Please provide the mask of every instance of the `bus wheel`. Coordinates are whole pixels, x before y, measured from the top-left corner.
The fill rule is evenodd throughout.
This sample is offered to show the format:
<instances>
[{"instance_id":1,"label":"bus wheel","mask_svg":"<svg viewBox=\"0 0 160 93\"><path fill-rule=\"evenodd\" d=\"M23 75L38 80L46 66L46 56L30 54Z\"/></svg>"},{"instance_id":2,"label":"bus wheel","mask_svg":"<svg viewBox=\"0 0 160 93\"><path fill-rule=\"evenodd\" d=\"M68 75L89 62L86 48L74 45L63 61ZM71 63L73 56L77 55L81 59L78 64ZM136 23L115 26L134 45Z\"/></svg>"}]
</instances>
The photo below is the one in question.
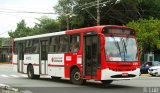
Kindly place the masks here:
<instances>
[{"instance_id":1,"label":"bus wheel","mask_svg":"<svg viewBox=\"0 0 160 93\"><path fill-rule=\"evenodd\" d=\"M81 76L80 72L78 68L74 68L71 72L70 81L74 84L81 85L85 83L86 81L87 80L83 80L81 77Z\"/></svg>"},{"instance_id":2,"label":"bus wheel","mask_svg":"<svg viewBox=\"0 0 160 93\"><path fill-rule=\"evenodd\" d=\"M27 68L27 72L28 78L33 79L39 78L41 76L39 75L34 75L34 70L32 65L29 65L28 70Z\"/></svg>"},{"instance_id":3,"label":"bus wheel","mask_svg":"<svg viewBox=\"0 0 160 93\"><path fill-rule=\"evenodd\" d=\"M101 80L102 84L107 85L113 82L113 80L102 80L102 82Z\"/></svg>"}]
</instances>

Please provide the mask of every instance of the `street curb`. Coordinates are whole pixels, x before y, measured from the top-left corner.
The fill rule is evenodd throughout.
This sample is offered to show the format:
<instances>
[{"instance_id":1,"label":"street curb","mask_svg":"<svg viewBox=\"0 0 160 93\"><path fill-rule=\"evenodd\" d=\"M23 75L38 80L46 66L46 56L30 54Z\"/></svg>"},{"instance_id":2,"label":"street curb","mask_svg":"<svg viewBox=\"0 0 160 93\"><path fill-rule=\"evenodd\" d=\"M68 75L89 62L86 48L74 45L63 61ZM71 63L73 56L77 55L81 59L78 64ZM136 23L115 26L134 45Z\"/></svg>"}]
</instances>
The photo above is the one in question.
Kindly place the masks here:
<instances>
[{"instance_id":1,"label":"street curb","mask_svg":"<svg viewBox=\"0 0 160 93\"><path fill-rule=\"evenodd\" d=\"M0 84L0 85L1 88L5 87L9 87L9 86L4 84Z\"/></svg>"},{"instance_id":2,"label":"street curb","mask_svg":"<svg viewBox=\"0 0 160 93\"><path fill-rule=\"evenodd\" d=\"M19 93L19 92L18 88L14 88L9 86L10 85L0 84L0 88L2 89L2 93Z\"/></svg>"},{"instance_id":3,"label":"street curb","mask_svg":"<svg viewBox=\"0 0 160 93\"><path fill-rule=\"evenodd\" d=\"M141 74L141 76L151 76L148 74Z\"/></svg>"}]
</instances>

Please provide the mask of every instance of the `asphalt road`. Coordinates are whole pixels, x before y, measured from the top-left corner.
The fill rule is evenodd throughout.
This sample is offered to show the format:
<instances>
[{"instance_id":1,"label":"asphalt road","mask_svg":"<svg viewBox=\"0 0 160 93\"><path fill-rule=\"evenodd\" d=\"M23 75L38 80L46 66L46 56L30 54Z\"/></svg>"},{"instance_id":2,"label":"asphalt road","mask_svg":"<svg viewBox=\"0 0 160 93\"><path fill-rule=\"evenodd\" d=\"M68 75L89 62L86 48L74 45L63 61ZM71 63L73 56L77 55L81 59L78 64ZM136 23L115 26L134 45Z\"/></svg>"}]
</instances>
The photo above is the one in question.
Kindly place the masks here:
<instances>
[{"instance_id":1,"label":"asphalt road","mask_svg":"<svg viewBox=\"0 0 160 93\"><path fill-rule=\"evenodd\" d=\"M150 93L156 90L157 93L160 93L160 77L156 77L142 76L136 79L131 80L127 80L115 81L111 84L106 86L102 85L99 81L88 81L86 85L80 86L82 85L75 85L71 84L69 80L62 79L62 80L55 81L50 78L51 77L43 76L39 79L34 80L28 79L26 74L22 74L14 72L12 69L12 65L8 64L3 64L5 65L0 65L0 84L4 84L17 88L19 88L21 92L19 93L75 93L73 92L80 93Z\"/></svg>"}]
</instances>

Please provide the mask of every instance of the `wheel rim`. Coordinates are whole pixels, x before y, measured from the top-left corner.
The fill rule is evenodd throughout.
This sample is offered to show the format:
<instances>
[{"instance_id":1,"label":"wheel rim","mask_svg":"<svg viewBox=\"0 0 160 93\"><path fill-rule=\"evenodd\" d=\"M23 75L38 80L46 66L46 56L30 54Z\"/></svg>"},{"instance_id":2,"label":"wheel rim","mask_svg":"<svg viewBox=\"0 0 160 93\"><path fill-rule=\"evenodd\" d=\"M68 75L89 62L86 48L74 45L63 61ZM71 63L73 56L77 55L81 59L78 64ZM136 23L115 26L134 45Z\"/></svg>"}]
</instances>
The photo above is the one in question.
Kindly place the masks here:
<instances>
[{"instance_id":1,"label":"wheel rim","mask_svg":"<svg viewBox=\"0 0 160 93\"><path fill-rule=\"evenodd\" d=\"M74 75L74 79L76 80L80 80L80 73L78 72L77 71Z\"/></svg>"},{"instance_id":2,"label":"wheel rim","mask_svg":"<svg viewBox=\"0 0 160 93\"><path fill-rule=\"evenodd\" d=\"M157 74L154 76L158 77L160 75Z\"/></svg>"},{"instance_id":3,"label":"wheel rim","mask_svg":"<svg viewBox=\"0 0 160 93\"><path fill-rule=\"evenodd\" d=\"M31 70L29 70L29 77L31 77Z\"/></svg>"},{"instance_id":4,"label":"wheel rim","mask_svg":"<svg viewBox=\"0 0 160 93\"><path fill-rule=\"evenodd\" d=\"M30 67L28 73L29 77L32 77L33 73L33 71Z\"/></svg>"}]
</instances>

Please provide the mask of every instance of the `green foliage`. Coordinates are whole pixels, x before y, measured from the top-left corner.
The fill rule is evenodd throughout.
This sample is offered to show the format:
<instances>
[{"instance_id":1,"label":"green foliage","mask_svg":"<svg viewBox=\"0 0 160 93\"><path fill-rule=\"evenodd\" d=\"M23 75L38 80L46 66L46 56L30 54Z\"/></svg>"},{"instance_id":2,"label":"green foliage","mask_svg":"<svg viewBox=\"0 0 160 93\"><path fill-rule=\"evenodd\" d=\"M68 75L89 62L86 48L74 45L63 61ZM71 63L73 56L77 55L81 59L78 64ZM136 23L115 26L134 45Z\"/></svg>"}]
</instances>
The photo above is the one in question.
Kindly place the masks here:
<instances>
[{"instance_id":1,"label":"green foliage","mask_svg":"<svg viewBox=\"0 0 160 93\"><path fill-rule=\"evenodd\" d=\"M11 31L8 33L10 37L15 38L16 37L17 38L27 36L31 30L31 28L27 27L25 21L23 19L21 22L17 23L17 27L15 31L13 31L15 32Z\"/></svg>"},{"instance_id":2,"label":"green foliage","mask_svg":"<svg viewBox=\"0 0 160 93\"><path fill-rule=\"evenodd\" d=\"M0 38L0 47L2 47L2 38Z\"/></svg>"},{"instance_id":3,"label":"green foliage","mask_svg":"<svg viewBox=\"0 0 160 93\"><path fill-rule=\"evenodd\" d=\"M74 4L74 1L76 0L59 0L57 5L55 6L54 7L54 8L59 15L61 15L68 14L72 12L72 8Z\"/></svg>"},{"instance_id":4,"label":"green foliage","mask_svg":"<svg viewBox=\"0 0 160 93\"><path fill-rule=\"evenodd\" d=\"M8 33L10 37L15 38L23 37L28 36L41 34L54 32L59 31L59 22L58 22L55 20L45 17L40 17L42 18L38 19L39 23L36 23L36 24L33 28L29 27L27 27L25 21L23 20L18 23L17 22L17 27L15 31L11 31Z\"/></svg>"},{"instance_id":5,"label":"green foliage","mask_svg":"<svg viewBox=\"0 0 160 93\"><path fill-rule=\"evenodd\" d=\"M32 28L32 31L28 34L31 35L35 35L39 34L50 33L59 31L59 22L55 20L48 18L44 16L42 17L39 19L38 18L39 23L35 23L37 24Z\"/></svg>"},{"instance_id":6,"label":"green foliage","mask_svg":"<svg viewBox=\"0 0 160 93\"><path fill-rule=\"evenodd\" d=\"M140 46L143 50L143 52L150 52L156 49L160 49L160 30L159 32L160 26L160 20L151 18L149 20L145 19L140 19L136 21L129 22L127 25L128 26L135 29L137 38L139 44L139 48Z\"/></svg>"},{"instance_id":7,"label":"green foliage","mask_svg":"<svg viewBox=\"0 0 160 93\"><path fill-rule=\"evenodd\" d=\"M119 2L116 1L118 0L100 0L100 13L101 25L113 24L114 25L122 25L134 20L138 20L140 18L148 19L151 17L155 18L160 19L160 12L159 14L160 6L160 0L119 0ZM71 17L70 18L70 24L71 28L76 28L92 26L96 25L97 9L97 0L59 0L58 4L54 7L54 8L59 15L60 22L62 29L66 29L66 22L67 16L66 14L72 15L73 14L77 16ZM76 24L79 23L78 17L79 18L81 18L80 24ZM63 17L63 21L62 19Z\"/></svg>"}]
</instances>

